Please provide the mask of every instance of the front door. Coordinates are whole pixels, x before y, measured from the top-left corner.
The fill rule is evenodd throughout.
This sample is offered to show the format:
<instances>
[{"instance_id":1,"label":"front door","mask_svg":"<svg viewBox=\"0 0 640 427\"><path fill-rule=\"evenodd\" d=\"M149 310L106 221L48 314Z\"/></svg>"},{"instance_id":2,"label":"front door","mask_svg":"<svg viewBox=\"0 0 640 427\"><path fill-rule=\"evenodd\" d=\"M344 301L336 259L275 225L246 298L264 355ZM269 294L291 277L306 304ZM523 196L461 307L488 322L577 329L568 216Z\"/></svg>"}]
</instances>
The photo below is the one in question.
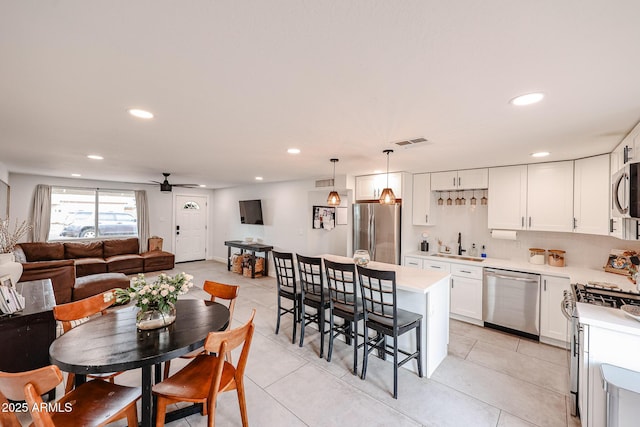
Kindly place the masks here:
<instances>
[{"instance_id":1,"label":"front door","mask_svg":"<svg viewBox=\"0 0 640 427\"><path fill-rule=\"evenodd\" d=\"M176 195L175 234L175 258L176 262L183 262L188 261L201 260L206 258L207 225L207 196L192 196Z\"/></svg>"}]
</instances>

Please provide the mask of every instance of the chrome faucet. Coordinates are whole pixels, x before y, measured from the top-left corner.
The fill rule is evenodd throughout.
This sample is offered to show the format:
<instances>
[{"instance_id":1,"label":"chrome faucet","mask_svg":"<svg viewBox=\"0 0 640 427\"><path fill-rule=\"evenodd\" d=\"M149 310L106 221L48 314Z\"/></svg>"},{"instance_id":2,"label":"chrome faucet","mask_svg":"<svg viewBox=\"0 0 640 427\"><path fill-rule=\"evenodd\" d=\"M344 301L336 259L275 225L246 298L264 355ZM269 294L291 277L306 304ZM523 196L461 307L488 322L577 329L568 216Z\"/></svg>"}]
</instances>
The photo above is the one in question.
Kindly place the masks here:
<instances>
[{"instance_id":1,"label":"chrome faucet","mask_svg":"<svg viewBox=\"0 0 640 427\"><path fill-rule=\"evenodd\" d=\"M463 252L466 252L466 250L462 249L461 238L461 233L458 233L458 239L457 243L458 245L458 249L457 254L462 256Z\"/></svg>"}]
</instances>

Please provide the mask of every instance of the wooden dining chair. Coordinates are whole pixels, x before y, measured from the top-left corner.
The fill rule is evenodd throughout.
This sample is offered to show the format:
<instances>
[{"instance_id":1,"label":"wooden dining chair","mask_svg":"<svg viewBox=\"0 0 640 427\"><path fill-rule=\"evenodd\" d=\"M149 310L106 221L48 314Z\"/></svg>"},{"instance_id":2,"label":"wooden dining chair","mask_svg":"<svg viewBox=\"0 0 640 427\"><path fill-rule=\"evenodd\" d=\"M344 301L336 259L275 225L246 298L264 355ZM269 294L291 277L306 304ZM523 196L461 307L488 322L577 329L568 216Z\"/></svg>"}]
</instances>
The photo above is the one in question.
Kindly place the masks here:
<instances>
[{"instance_id":1,"label":"wooden dining chair","mask_svg":"<svg viewBox=\"0 0 640 427\"><path fill-rule=\"evenodd\" d=\"M15 411L8 410L11 408L11 404L7 399L1 391L0 394L0 403L2 410L0 410L0 426L5 427L23 427L20 421L16 415Z\"/></svg>"},{"instance_id":2,"label":"wooden dining chair","mask_svg":"<svg viewBox=\"0 0 640 427\"><path fill-rule=\"evenodd\" d=\"M62 323L64 333L68 332L74 327L81 323L80 320L87 318L91 316L104 313L106 309L113 305L115 301L114 289L103 293L69 303L57 305L53 307L54 318ZM97 374L87 375L87 378L100 379L114 383L114 377L122 372L115 373ZM73 389L76 374L68 373L65 389L65 394Z\"/></svg>"},{"instance_id":3,"label":"wooden dining chair","mask_svg":"<svg viewBox=\"0 0 640 427\"><path fill-rule=\"evenodd\" d=\"M229 322L226 330L231 329L231 325L237 297L238 297L240 286L225 284L213 281L206 280L202 289L210 295L210 301L215 302L218 300L225 300L229 311ZM204 352L204 347L200 348L180 357L186 359L191 359ZM171 361L169 359L164 366L164 377L165 379L169 377ZM230 351L226 355L226 359L229 363L232 361Z\"/></svg>"},{"instance_id":4,"label":"wooden dining chair","mask_svg":"<svg viewBox=\"0 0 640 427\"><path fill-rule=\"evenodd\" d=\"M207 354L201 354L197 356L187 365L175 374L153 387L153 393L156 398L156 426L164 426L167 405L179 402L187 402L200 403L204 405L203 411L208 417L208 426L213 427L215 423L216 400L219 393L236 389L237 391L243 427L249 427L244 384L244 373L255 326L253 322L256 310L254 308L248 322L239 328L218 332L210 332L206 338L204 347ZM225 353L242 346L242 350L236 366L225 360Z\"/></svg>"},{"instance_id":5,"label":"wooden dining chair","mask_svg":"<svg viewBox=\"0 0 640 427\"><path fill-rule=\"evenodd\" d=\"M421 337L421 326L423 315L398 308L397 300L396 277L395 271L380 271L358 265L357 268L364 311L365 347L361 377L364 381L366 377L368 357L371 352L375 350L384 358L386 354L393 356L393 378L394 382L393 397L397 400L398 390L398 367L413 359L417 361L418 375L422 378ZM416 351L411 351L399 348L398 341L400 336L415 330ZM369 337L368 333L369 329L375 331L375 336ZM386 336L391 337L391 345L387 344ZM400 361L399 352L406 357Z\"/></svg>"},{"instance_id":6,"label":"wooden dining chair","mask_svg":"<svg viewBox=\"0 0 640 427\"><path fill-rule=\"evenodd\" d=\"M14 373L0 372L0 392L8 399L15 401L26 401L33 423L36 427L73 426L103 426L119 419L126 418L128 427L138 426L137 409L136 403L141 395L140 387L128 387L110 383L105 381L90 381L79 386L55 402L43 402L41 395L60 384L64 378L58 366L50 365L26 372Z\"/></svg>"}]
</instances>

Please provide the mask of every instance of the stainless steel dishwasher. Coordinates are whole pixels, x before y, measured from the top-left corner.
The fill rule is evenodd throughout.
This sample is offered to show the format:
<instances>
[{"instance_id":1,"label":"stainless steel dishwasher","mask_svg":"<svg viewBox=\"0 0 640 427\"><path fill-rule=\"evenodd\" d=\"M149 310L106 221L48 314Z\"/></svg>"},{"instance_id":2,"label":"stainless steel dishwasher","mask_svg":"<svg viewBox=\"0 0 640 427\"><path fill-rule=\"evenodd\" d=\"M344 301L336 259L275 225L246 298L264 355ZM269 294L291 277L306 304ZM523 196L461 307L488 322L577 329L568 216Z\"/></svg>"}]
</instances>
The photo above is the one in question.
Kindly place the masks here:
<instances>
[{"instance_id":1,"label":"stainless steel dishwasher","mask_svg":"<svg viewBox=\"0 0 640 427\"><path fill-rule=\"evenodd\" d=\"M536 274L489 268L485 268L483 275L483 317L484 325L534 339L539 341L540 291L540 275Z\"/></svg>"}]
</instances>

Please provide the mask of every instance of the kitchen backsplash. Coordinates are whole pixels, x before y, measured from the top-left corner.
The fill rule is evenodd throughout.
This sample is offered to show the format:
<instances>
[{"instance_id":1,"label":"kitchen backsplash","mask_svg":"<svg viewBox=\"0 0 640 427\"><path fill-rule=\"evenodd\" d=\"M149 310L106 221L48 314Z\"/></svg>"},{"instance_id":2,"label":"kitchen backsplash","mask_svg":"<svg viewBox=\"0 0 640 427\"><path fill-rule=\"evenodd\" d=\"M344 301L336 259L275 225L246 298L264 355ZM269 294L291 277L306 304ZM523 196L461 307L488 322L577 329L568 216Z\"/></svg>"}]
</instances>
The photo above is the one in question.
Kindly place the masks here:
<instances>
[{"instance_id":1,"label":"kitchen backsplash","mask_svg":"<svg viewBox=\"0 0 640 427\"><path fill-rule=\"evenodd\" d=\"M437 225L425 227L413 226L411 235L403 236L405 248L414 248L419 251L423 232L429 233L429 252L437 252L437 239L441 239L445 245L451 246L452 253L456 252L458 233L462 233L462 245L467 254L473 243L475 242L479 255L484 244L488 257L518 261L527 261L529 257L529 248L557 249L566 250L565 261L567 266L594 268L602 268L611 249L631 249L640 251L640 242L626 241L611 237L582 234L530 231L517 231L517 240L492 239L490 231L487 227L487 206L480 205L472 206L468 204L461 206L431 206L432 221Z\"/></svg>"}]
</instances>

